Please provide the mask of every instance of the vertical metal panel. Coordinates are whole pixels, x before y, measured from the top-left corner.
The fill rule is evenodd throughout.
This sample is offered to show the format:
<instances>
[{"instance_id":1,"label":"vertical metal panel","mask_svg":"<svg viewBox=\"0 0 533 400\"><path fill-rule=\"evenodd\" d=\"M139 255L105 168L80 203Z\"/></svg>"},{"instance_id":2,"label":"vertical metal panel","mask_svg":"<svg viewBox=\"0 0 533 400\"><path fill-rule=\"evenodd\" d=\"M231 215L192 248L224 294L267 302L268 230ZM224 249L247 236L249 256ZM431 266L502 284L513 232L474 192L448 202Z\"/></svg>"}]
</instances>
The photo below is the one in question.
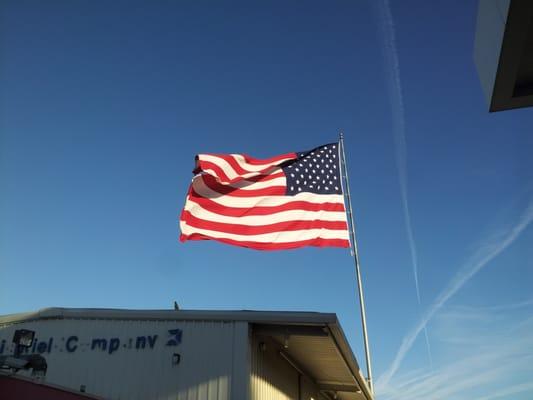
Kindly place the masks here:
<instances>
[{"instance_id":1,"label":"vertical metal panel","mask_svg":"<svg viewBox=\"0 0 533 400\"><path fill-rule=\"evenodd\" d=\"M86 392L111 399L204 400L228 400L232 397L232 375L236 370L241 377L246 369L245 353L242 349L248 345L242 321L236 331L234 322L187 321L113 320L66 319L62 320L45 320L0 327L0 344L5 340L3 355L13 352L10 345L14 329L26 328L36 331L36 353L40 342L49 366L45 381L77 390L84 384ZM180 329L182 333L182 343L172 346L173 337L168 330ZM233 385L241 385L240 392L247 391L246 383L241 384L235 376ZM179 364L173 365L173 356L176 352L182 358ZM240 360L233 359L236 353Z\"/></svg>"},{"instance_id":2,"label":"vertical metal panel","mask_svg":"<svg viewBox=\"0 0 533 400\"><path fill-rule=\"evenodd\" d=\"M270 343L266 343L264 348L261 347L261 342L255 335L252 339L251 358L251 400L287 400L298 399L298 375L297 371L281 358L277 349Z\"/></svg>"},{"instance_id":3,"label":"vertical metal panel","mask_svg":"<svg viewBox=\"0 0 533 400\"><path fill-rule=\"evenodd\" d=\"M231 376L231 384L232 400L248 400L249 398L250 371L249 342L249 326L248 322L236 322L232 325L234 326L233 341L233 360Z\"/></svg>"},{"instance_id":4,"label":"vertical metal panel","mask_svg":"<svg viewBox=\"0 0 533 400\"><path fill-rule=\"evenodd\" d=\"M254 336L251 341L251 400L324 400L325 398L321 393L315 382L309 377L302 375L279 354L279 347L275 344L271 342L265 342L259 337Z\"/></svg>"}]
</instances>

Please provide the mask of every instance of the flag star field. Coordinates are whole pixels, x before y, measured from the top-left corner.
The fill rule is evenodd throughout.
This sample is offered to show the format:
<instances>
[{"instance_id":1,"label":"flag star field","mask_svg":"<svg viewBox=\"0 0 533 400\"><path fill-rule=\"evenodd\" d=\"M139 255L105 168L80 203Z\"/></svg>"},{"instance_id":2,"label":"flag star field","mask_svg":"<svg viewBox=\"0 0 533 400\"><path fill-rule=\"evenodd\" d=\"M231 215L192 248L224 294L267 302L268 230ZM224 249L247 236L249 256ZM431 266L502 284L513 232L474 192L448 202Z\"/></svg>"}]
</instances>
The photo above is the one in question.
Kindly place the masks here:
<instances>
[{"instance_id":1,"label":"flag star field","mask_svg":"<svg viewBox=\"0 0 533 400\"><path fill-rule=\"evenodd\" d=\"M286 167L282 167L287 179L287 194L292 195L302 192L309 192L319 194L342 194L341 176L340 173L338 145L332 143L317 148L307 152L298 153L298 157L295 161L290 161Z\"/></svg>"}]
</instances>

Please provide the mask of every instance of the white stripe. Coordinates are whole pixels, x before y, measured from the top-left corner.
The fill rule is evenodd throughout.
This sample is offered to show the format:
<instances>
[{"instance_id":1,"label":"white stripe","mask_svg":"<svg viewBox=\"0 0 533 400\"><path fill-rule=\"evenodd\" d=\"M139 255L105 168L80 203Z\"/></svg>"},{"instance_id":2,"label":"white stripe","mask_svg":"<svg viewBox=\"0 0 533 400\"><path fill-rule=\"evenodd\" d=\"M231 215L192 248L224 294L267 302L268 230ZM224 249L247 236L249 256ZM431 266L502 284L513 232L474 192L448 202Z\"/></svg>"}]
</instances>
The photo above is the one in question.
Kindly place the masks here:
<instances>
[{"instance_id":1,"label":"white stripe","mask_svg":"<svg viewBox=\"0 0 533 400\"><path fill-rule=\"evenodd\" d=\"M346 212L326 211L322 210L320 211L288 210L266 215L254 215L237 217L221 215L207 210L189 199L185 205L185 210L190 212L195 217L212 222L238 224L254 226L259 226L272 224L280 222L291 221L316 221L314 220L331 221L346 222Z\"/></svg>"},{"instance_id":2,"label":"white stripe","mask_svg":"<svg viewBox=\"0 0 533 400\"><path fill-rule=\"evenodd\" d=\"M224 185L229 186L233 188L247 190L252 190L265 188L273 186L286 186L286 177L285 176L281 177L268 180L256 182L248 180L243 180L235 182L231 184L223 183ZM217 174L214 170L208 168L208 169L203 170L203 172L214 177L220 181L220 180ZM273 174L278 173L283 170L280 168L276 168L269 172L269 174ZM255 186L251 187L252 183Z\"/></svg>"},{"instance_id":3,"label":"white stripe","mask_svg":"<svg viewBox=\"0 0 533 400\"><path fill-rule=\"evenodd\" d=\"M269 166L269 165L273 166L278 165L286 161L295 159L295 156L287 156L286 158L280 159L274 162L264 163L259 165L251 164L247 163L243 155L239 154L228 154L233 157L237 163L241 166L241 168L247 171L260 171Z\"/></svg>"},{"instance_id":4,"label":"white stripe","mask_svg":"<svg viewBox=\"0 0 533 400\"><path fill-rule=\"evenodd\" d=\"M225 160L219 157L210 155L201 154L198 158L202 161L206 161L211 162L215 164L222 169L226 176L231 180L232 180L238 177L243 179L253 177L258 175L258 172L263 170L269 166L257 167L255 171L250 172L242 174L238 174L229 163ZM222 177L220 177L210 169L206 170L206 172L209 171L213 172L213 175L217 177L222 181ZM274 163L271 170L267 170L269 174L275 168L277 169Z\"/></svg>"},{"instance_id":5,"label":"white stripe","mask_svg":"<svg viewBox=\"0 0 533 400\"><path fill-rule=\"evenodd\" d=\"M201 196L217 203L223 206L230 207L256 207L261 206L270 207L277 206L297 201L304 201L317 204L330 203L339 203L344 205L343 195L333 194L317 194L306 192L299 193L293 196L266 196L244 197L239 197L228 195L224 195L212 190L206 186L201 176L197 176L193 181L192 185L195 192Z\"/></svg>"},{"instance_id":6,"label":"white stripe","mask_svg":"<svg viewBox=\"0 0 533 400\"><path fill-rule=\"evenodd\" d=\"M263 243L288 243L320 238L323 239L337 239L348 240L348 230L311 229L294 231L284 231L269 233L254 235L242 235L203 229L189 226L184 221L180 221L181 233L187 236L196 233L215 238L225 238L240 241L249 241Z\"/></svg>"},{"instance_id":7,"label":"white stripe","mask_svg":"<svg viewBox=\"0 0 533 400\"><path fill-rule=\"evenodd\" d=\"M255 182L246 180L241 181L230 184L223 184L236 189L249 190L253 190L266 188L275 186L279 186L286 187L286 179L283 175L283 177L275 178L270 180L264 181Z\"/></svg>"}]
</instances>

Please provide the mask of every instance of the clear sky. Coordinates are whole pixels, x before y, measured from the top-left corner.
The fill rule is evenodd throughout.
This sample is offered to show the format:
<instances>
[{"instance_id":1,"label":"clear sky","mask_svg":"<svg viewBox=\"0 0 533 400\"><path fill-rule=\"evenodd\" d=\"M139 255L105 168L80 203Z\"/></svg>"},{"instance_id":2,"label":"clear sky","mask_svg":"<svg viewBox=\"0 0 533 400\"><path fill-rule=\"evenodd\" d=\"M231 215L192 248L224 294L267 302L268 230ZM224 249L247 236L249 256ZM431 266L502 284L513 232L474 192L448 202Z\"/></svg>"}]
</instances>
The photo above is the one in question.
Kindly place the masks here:
<instances>
[{"instance_id":1,"label":"clear sky","mask_svg":"<svg viewBox=\"0 0 533 400\"><path fill-rule=\"evenodd\" d=\"M364 362L353 262L347 249L307 249L264 253L210 242L178 243L178 218L192 174L194 155L200 152L231 152L263 157L308 149L334 141L344 131L366 299L369 336L379 399L530 399L533 395L533 227L533 108L490 114L472 61L477 2L379 1L188 1L3 1L0 7L0 315L51 307L171 308L175 299L185 309L238 309L322 311L337 313L363 370Z\"/></svg>"}]
</instances>

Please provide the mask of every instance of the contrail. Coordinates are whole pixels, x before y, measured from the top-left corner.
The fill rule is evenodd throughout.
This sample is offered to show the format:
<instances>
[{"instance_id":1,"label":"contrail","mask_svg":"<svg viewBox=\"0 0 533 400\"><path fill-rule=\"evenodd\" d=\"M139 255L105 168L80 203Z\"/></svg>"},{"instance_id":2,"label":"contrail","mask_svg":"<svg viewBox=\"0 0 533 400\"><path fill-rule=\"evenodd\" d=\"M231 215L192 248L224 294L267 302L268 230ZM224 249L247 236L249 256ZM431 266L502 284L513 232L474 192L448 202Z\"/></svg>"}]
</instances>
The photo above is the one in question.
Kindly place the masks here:
<instances>
[{"instance_id":1,"label":"contrail","mask_svg":"<svg viewBox=\"0 0 533 400\"><path fill-rule=\"evenodd\" d=\"M485 311L504 311L513 310L530 306L533 306L533 299L529 299L521 302L509 304L480 307L458 307L458 309L467 310L472 309L470 310Z\"/></svg>"},{"instance_id":2,"label":"contrail","mask_svg":"<svg viewBox=\"0 0 533 400\"><path fill-rule=\"evenodd\" d=\"M515 226L500 233L488 239L461 269L440 294L418 323L404 338L396 356L391 365L379 379L377 384L381 386L386 386L392 377L397 371L405 356L412 346L416 338L436 312L441 309L446 302L468 281L476 274L517 239L522 232L533 220L533 201L530 201L528 206Z\"/></svg>"},{"instance_id":3,"label":"contrail","mask_svg":"<svg viewBox=\"0 0 533 400\"><path fill-rule=\"evenodd\" d=\"M381 25L384 47L384 53L385 63L388 68L388 83L392 112L394 131L395 155L397 170L398 170L402 204L408 242L411 256L416 293L419 309L421 306L421 300L418 275L418 257L412 227L408 199L408 187L405 126L405 117L399 66L399 61L396 44L394 25L390 5L388 0L383 0L379 2L379 10ZM424 334L430 365L432 367L432 358L430 344L426 326L424 326Z\"/></svg>"}]
</instances>

